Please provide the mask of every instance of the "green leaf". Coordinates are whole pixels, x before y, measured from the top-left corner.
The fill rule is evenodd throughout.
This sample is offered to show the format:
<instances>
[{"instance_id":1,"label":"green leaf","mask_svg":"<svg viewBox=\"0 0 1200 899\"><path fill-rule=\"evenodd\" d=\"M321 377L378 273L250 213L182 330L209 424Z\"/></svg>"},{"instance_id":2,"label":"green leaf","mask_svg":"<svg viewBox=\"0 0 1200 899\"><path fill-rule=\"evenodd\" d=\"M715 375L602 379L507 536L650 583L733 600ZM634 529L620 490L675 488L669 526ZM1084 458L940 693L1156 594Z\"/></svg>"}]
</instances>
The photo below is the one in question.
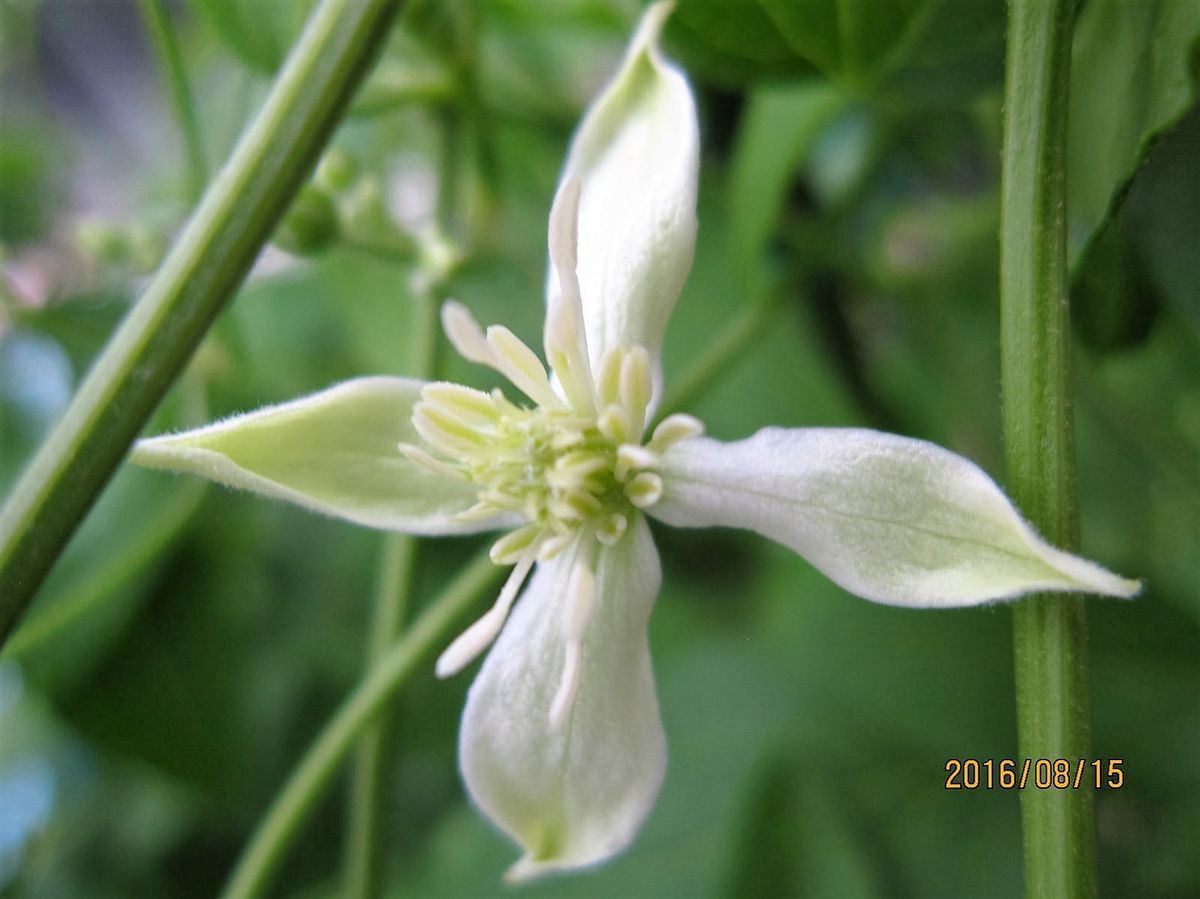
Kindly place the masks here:
<instances>
[{"instance_id":1,"label":"green leaf","mask_svg":"<svg viewBox=\"0 0 1200 899\"><path fill-rule=\"evenodd\" d=\"M1076 261L1121 200L1156 136L1177 122L1197 98L1196 55L1200 48L1200 4L1192 0L1091 0L1079 16L1073 44L1067 166L1069 222L1069 254Z\"/></svg>"},{"instance_id":2,"label":"green leaf","mask_svg":"<svg viewBox=\"0 0 1200 899\"><path fill-rule=\"evenodd\" d=\"M999 80L1003 47L1004 4L995 0L757 0L683 0L672 35L689 67L724 82L741 83L759 78L810 75L815 68L842 85L860 93L897 92L918 103L965 99Z\"/></svg>"},{"instance_id":3,"label":"green leaf","mask_svg":"<svg viewBox=\"0 0 1200 899\"><path fill-rule=\"evenodd\" d=\"M189 473L371 527L425 534L466 533L497 526L494 520L461 525L454 516L474 504L476 491L469 483L437 474L400 454L398 444L421 442L411 422L411 411L420 394L422 382L403 378L371 377L345 382L310 396L229 419L196 430L138 441L130 460L144 466Z\"/></svg>"},{"instance_id":4,"label":"green leaf","mask_svg":"<svg viewBox=\"0 0 1200 899\"><path fill-rule=\"evenodd\" d=\"M86 680L120 638L130 618L137 613L160 566L162 555L198 510L203 491L198 483L177 483L164 490L156 478L144 472L126 469L115 479L46 582L30 612L1 653L0 660L17 659L40 689L58 697Z\"/></svg>"},{"instance_id":5,"label":"green leaf","mask_svg":"<svg viewBox=\"0 0 1200 899\"><path fill-rule=\"evenodd\" d=\"M271 74L278 68L289 48L299 33L314 0L211 0L198 0L196 5L222 41L250 68L265 74Z\"/></svg>"},{"instance_id":6,"label":"green leaf","mask_svg":"<svg viewBox=\"0 0 1200 899\"><path fill-rule=\"evenodd\" d=\"M749 96L735 147L730 183L731 254L743 277L759 273L767 245L785 201L788 186L797 168L824 127L844 105L844 98L833 86L819 82L807 82L792 86L772 86L760 88Z\"/></svg>"}]
</instances>

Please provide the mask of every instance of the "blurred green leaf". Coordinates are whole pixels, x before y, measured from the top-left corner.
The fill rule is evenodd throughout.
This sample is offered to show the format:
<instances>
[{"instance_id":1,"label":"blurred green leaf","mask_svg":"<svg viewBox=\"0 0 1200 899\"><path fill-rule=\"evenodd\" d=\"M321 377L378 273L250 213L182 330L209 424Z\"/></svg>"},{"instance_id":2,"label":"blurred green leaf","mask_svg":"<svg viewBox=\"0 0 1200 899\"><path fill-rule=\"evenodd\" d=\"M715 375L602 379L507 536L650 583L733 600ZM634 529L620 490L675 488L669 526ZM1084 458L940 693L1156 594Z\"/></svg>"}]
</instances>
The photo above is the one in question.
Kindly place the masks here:
<instances>
[{"instance_id":1,"label":"blurred green leaf","mask_svg":"<svg viewBox=\"0 0 1200 899\"><path fill-rule=\"evenodd\" d=\"M833 86L820 82L810 82L793 86L760 88L748 97L734 151L729 188L731 256L742 278L753 278L761 274L770 238L787 198L787 190L805 156L829 121L838 113L845 101Z\"/></svg>"},{"instance_id":2,"label":"blurred green leaf","mask_svg":"<svg viewBox=\"0 0 1200 899\"><path fill-rule=\"evenodd\" d=\"M278 68L299 32L313 4L313 0L192 0L196 6L228 48L234 52L246 66L263 74L271 74Z\"/></svg>"},{"instance_id":3,"label":"blurred green leaf","mask_svg":"<svg viewBox=\"0 0 1200 899\"><path fill-rule=\"evenodd\" d=\"M1072 327L1092 349L1109 352L1131 346L1147 338L1158 317L1160 299L1127 229L1127 217L1119 212L1100 231L1088 246L1071 289Z\"/></svg>"},{"instance_id":4,"label":"blurred green leaf","mask_svg":"<svg viewBox=\"0 0 1200 899\"><path fill-rule=\"evenodd\" d=\"M862 94L878 91L895 93L916 104L960 101L999 81L1003 48L1004 5L998 0L793 0L683 0L672 27L685 60L718 81L741 83L758 78L806 75L817 69L850 91Z\"/></svg>"},{"instance_id":5,"label":"blurred green leaf","mask_svg":"<svg viewBox=\"0 0 1200 899\"><path fill-rule=\"evenodd\" d=\"M4 128L0 133L0 243L20 243L41 236L50 221L50 208L53 198L50 193L52 155L45 152L45 145L50 142L48 133L18 127L9 111L5 116Z\"/></svg>"},{"instance_id":6,"label":"blurred green leaf","mask_svg":"<svg viewBox=\"0 0 1200 899\"><path fill-rule=\"evenodd\" d=\"M1121 199L1156 136L1179 120L1196 99L1200 70L1200 3L1191 0L1089 0L1078 18L1073 45L1068 142L1069 251L1076 260Z\"/></svg>"},{"instance_id":7,"label":"blurred green leaf","mask_svg":"<svg viewBox=\"0 0 1200 899\"><path fill-rule=\"evenodd\" d=\"M166 486L151 474L126 470L116 477L40 591L38 599L0 655L0 659L18 659L39 689L60 699L88 678L118 641L141 606L166 551L199 507L204 487L179 481Z\"/></svg>"},{"instance_id":8,"label":"blurred green leaf","mask_svg":"<svg viewBox=\"0 0 1200 899\"><path fill-rule=\"evenodd\" d=\"M1193 335L1200 335L1200 256L1196 249L1200 232L1200 135L1200 104L1196 104L1178 125L1156 142L1132 186L1126 203L1120 213L1127 216L1127 230L1156 289L1190 327Z\"/></svg>"}]
</instances>

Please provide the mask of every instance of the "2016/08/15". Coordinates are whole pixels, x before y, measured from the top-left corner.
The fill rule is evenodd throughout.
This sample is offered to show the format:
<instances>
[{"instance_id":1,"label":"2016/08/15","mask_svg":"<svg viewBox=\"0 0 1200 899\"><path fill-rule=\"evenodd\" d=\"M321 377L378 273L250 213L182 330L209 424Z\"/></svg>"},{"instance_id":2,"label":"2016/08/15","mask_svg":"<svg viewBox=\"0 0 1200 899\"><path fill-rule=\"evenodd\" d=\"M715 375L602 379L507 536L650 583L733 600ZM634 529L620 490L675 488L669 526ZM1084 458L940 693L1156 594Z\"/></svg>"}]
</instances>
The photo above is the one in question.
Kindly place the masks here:
<instances>
[{"instance_id":1,"label":"2016/08/15","mask_svg":"<svg viewBox=\"0 0 1200 899\"><path fill-rule=\"evenodd\" d=\"M948 774L945 783L946 790L971 789L1025 789L1028 785L1040 789L1078 789L1091 784L1096 789L1120 789L1124 784L1123 759L1041 759L1026 759L1020 763L1012 759L952 759L945 763L944 769Z\"/></svg>"}]
</instances>

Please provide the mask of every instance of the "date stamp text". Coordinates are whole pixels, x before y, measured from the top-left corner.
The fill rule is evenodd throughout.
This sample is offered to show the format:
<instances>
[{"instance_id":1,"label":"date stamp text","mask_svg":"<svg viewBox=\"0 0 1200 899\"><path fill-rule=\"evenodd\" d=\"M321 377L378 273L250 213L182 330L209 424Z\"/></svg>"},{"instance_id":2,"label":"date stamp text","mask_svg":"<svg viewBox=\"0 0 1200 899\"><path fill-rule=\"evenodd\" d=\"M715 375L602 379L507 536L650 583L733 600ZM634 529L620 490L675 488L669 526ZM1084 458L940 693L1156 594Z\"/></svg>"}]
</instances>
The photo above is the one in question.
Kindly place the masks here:
<instances>
[{"instance_id":1,"label":"date stamp text","mask_svg":"<svg viewBox=\"0 0 1200 899\"><path fill-rule=\"evenodd\" d=\"M1125 784L1124 759L1107 759L998 759L952 758L947 760L944 769L947 773L945 790L1010 789L1065 790L1087 788L1120 790Z\"/></svg>"}]
</instances>

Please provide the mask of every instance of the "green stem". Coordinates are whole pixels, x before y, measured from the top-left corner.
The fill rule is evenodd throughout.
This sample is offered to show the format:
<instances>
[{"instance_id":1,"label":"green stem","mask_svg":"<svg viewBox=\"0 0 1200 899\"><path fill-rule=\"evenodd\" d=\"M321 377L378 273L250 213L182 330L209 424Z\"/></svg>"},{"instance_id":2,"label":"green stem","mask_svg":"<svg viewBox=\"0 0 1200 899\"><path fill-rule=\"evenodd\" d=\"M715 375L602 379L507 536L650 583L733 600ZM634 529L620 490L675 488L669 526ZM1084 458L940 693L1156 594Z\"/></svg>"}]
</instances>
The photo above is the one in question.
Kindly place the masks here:
<instances>
[{"instance_id":1,"label":"green stem","mask_svg":"<svg viewBox=\"0 0 1200 899\"><path fill-rule=\"evenodd\" d=\"M325 0L310 19L257 116L144 293L108 343L64 415L20 479L0 514L0 644L5 640L71 535L105 486L122 457L227 300L233 295L309 172L377 54L401 0Z\"/></svg>"},{"instance_id":2,"label":"green stem","mask_svg":"<svg viewBox=\"0 0 1200 899\"><path fill-rule=\"evenodd\" d=\"M384 837L388 762L393 753L395 735L390 716L386 713L360 738L351 778L346 854L346 879L343 895L348 899L370 899L378 895L381 882L384 853L380 851ZM368 673L385 658L401 632L417 547L416 538L401 534L389 534L384 537L379 582L369 638Z\"/></svg>"},{"instance_id":3,"label":"green stem","mask_svg":"<svg viewBox=\"0 0 1200 899\"><path fill-rule=\"evenodd\" d=\"M148 31L165 70L173 108L182 132L187 163L189 197L194 200L200 196L208 179L208 166L193 99L178 42L171 23L165 0L140 0L143 17Z\"/></svg>"},{"instance_id":4,"label":"green stem","mask_svg":"<svg viewBox=\"0 0 1200 899\"><path fill-rule=\"evenodd\" d=\"M373 899L380 894L386 834L386 802L389 772L395 753L395 729L390 715L384 714L360 740L351 779L346 854L346 879L344 893L345 899ZM390 534L384 537L380 577L368 642L368 674L384 658L400 636L418 547L416 539L410 535ZM432 288L415 297L417 321L413 329L414 339L412 369L419 378L430 378L436 369L438 313L438 297Z\"/></svg>"},{"instance_id":5,"label":"green stem","mask_svg":"<svg viewBox=\"0 0 1200 899\"><path fill-rule=\"evenodd\" d=\"M1003 418L1010 493L1047 540L1070 550L1078 545L1078 526L1072 421L1068 393L1070 344L1067 295L1065 158L1073 0L1010 0L1002 175L1001 273ZM1024 758L1087 758L1089 741L1088 677L1083 599L1039 594L1014 605L1014 655L1019 754ZM1091 791L1085 790L1027 790L1020 793L1027 896L1061 898L1095 896L1095 836Z\"/></svg>"},{"instance_id":6,"label":"green stem","mask_svg":"<svg viewBox=\"0 0 1200 899\"><path fill-rule=\"evenodd\" d=\"M483 591L494 585L501 571L492 563L486 551L479 554L430 605L349 696L319 734L264 817L238 863L222 895L226 899L246 899L261 895L291 839L329 784L340 762L411 672L440 643Z\"/></svg>"},{"instance_id":7,"label":"green stem","mask_svg":"<svg viewBox=\"0 0 1200 899\"><path fill-rule=\"evenodd\" d=\"M727 370L756 339L770 320L777 304L778 293L772 290L766 298L749 306L707 347L703 356L692 363L678 376L662 402L658 420L673 412L683 411L705 393L715 380Z\"/></svg>"}]
</instances>

